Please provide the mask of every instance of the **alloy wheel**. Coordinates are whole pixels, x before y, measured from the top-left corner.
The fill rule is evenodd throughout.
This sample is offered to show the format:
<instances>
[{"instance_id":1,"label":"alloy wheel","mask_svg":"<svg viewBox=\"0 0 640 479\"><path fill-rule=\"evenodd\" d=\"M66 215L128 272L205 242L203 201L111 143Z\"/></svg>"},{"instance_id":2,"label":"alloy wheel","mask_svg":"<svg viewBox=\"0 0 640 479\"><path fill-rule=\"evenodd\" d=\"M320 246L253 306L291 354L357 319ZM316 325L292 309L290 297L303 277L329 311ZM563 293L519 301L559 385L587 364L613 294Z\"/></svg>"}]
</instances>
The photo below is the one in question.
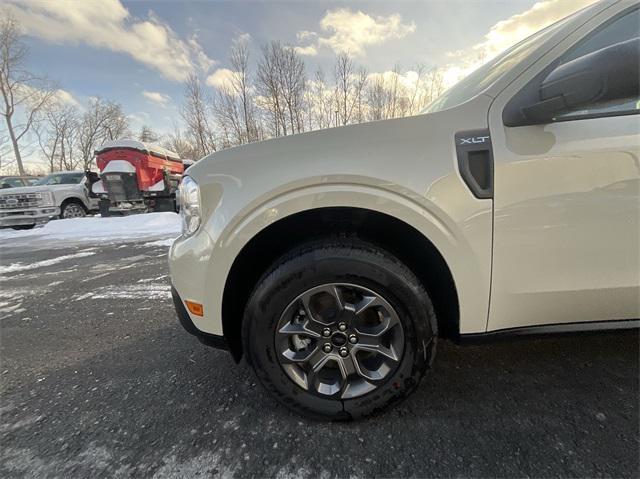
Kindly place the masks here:
<instances>
[{"instance_id":1,"label":"alloy wheel","mask_svg":"<svg viewBox=\"0 0 640 479\"><path fill-rule=\"evenodd\" d=\"M71 218L77 218L86 216L85 210L81 206L77 204L72 203L65 206L62 217L66 219Z\"/></svg>"},{"instance_id":2,"label":"alloy wheel","mask_svg":"<svg viewBox=\"0 0 640 479\"><path fill-rule=\"evenodd\" d=\"M376 389L393 373L401 361L404 348L404 332L397 312L380 294L357 284L331 283L312 288L299 295L285 309L279 320L275 335L275 343L278 361L289 378L303 389L326 398L348 399L364 395Z\"/></svg>"}]
</instances>

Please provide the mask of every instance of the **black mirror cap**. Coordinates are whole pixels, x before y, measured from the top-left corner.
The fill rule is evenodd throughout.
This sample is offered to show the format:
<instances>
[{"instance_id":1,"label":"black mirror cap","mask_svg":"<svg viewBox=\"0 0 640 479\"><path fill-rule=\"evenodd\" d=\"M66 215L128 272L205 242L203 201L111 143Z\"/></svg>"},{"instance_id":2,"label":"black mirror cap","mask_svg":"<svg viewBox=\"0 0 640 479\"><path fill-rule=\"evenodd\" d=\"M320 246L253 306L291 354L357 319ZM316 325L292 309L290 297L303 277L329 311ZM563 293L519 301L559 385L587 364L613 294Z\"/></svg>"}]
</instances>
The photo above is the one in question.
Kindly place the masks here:
<instances>
[{"instance_id":1,"label":"black mirror cap","mask_svg":"<svg viewBox=\"0 0 640 479\"><path fill-rule=\"evenodd\" d=\"M503 112L503 121L506 126L519 126L549 123L558 115L592 103L620 100L628 98L638 98L640 94L640 38L635 38L602 49L583 56L559 66L552 66L544 71L508 103Z\"/></svg>"}]
</instances>

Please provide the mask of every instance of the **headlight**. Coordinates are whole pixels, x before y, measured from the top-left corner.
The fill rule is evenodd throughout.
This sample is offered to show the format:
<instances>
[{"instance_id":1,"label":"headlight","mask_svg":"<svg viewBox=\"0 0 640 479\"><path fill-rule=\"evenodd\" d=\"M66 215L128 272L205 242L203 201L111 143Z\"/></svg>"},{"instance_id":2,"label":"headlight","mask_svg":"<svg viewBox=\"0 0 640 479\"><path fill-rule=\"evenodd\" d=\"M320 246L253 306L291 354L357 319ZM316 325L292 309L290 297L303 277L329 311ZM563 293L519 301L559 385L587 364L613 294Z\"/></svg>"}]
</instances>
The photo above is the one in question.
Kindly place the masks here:
<instances>
[{"instance_id":1,"label":"headlight","mask_svg":"<svg viewBox=\"0 0 640 479\"><path fill-rule=\"evenodd\" d=\"M182 220L182 235L189 236L196 232L201 223L200 196L199 188L195 180L188 176L184 176L180 185L179 198L180 208L180 212Z\"/></svg>"},{"instance_id":2,"label":"headlight","mask_svg":"<svg viewBox=\"0 0 640 479\"><path fill-rule=\"evenodd\" d=\"M52 206L54 205L52 193L47 191L48 192L42 192L41 195L41 205L44 206Z\"/></svg>"}]
</instances>

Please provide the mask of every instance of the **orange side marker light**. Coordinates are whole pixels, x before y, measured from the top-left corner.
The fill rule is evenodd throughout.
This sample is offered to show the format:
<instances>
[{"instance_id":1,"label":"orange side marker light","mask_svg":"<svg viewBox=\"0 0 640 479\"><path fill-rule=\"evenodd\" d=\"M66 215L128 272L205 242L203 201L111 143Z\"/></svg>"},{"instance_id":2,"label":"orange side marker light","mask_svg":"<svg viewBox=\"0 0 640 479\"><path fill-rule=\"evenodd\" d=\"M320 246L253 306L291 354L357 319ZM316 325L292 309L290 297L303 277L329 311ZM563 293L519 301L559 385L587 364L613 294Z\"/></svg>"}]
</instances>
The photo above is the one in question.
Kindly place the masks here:
<instances>
[{"instance_id":1,"label":"orange side marker light","mask_svg":"<svg viewBox=\"0 0 640 479\"><path fill-rule=\"evenodd\" d=\"M191 314L202 317L203 315L203 306L202 304L187 300L185 300L185 305L186 303L187 308Z\"/></svg>"}]
</instances>

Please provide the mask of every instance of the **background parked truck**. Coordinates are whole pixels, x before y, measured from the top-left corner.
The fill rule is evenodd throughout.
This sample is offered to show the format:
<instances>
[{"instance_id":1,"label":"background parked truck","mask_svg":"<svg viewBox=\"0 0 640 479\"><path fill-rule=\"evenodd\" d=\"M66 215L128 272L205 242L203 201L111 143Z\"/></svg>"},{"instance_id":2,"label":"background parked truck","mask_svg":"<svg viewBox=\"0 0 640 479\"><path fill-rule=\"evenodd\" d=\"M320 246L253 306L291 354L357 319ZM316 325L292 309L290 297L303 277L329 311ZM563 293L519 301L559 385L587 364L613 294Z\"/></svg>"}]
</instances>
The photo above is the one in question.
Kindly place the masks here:
<instances>
[{"instance_id":1,"label":"background parked truck","mask_svg":"<svg viewBox=\"0 0 640 479\"><path fill-rule=\"evenodd\" d=\"M98 210L98 200L90 192L91 184L97 180L95 173L78 171L66 171L53 173L41 179L33 186L11 188L0 191L0 227L12 227L16 229L27 229L32 228L38 224L43 224L54 218L67 218L84 217L88 213Z\"/></svg>"}]
</instances>

